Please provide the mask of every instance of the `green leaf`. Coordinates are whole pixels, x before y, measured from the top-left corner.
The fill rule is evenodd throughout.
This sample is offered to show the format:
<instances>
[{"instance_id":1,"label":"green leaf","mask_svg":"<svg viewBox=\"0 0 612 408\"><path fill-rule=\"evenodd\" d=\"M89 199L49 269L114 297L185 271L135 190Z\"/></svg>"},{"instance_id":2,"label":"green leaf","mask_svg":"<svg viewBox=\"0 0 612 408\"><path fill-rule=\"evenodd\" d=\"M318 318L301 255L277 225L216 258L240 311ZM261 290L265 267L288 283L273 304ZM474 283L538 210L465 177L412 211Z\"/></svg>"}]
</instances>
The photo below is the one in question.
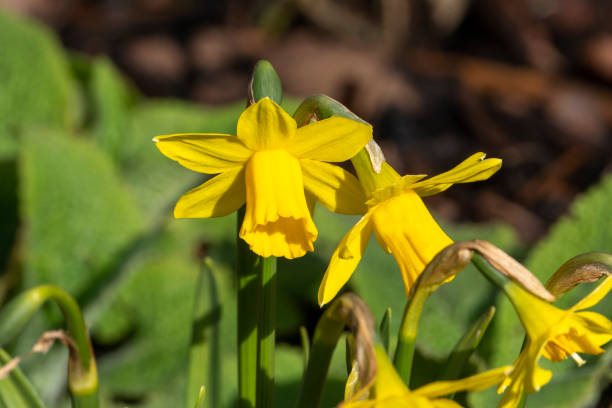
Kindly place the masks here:
<instances>
[{"instance_id":1,"label":"green leaf","mask_svg":"<svg viewBox=\"0 0 612 408\"><path fill-rule=\"evenodd\" d=\"M220 334L221 384L225 393L223 398L225 402L233 396L235 380L226 383L223 370L236 371L231 361L235 351L235 306L233 298L232 273L226 263L228 259L223 234L231 236L234 229L235 217L207 220L179 220L171 222L168 227L146 245L129 265L116 283L118 290L110 293L110 298L96 307L101 309L92 330L92 337L95 342L106 347L108 351L99 361L103 393L109 400L125 397L136 400L162 397L164 385L171 381L181 381L184 385L188 364L188 348L191 338L191 324L197 275L201 265L196 253L213 242L208 255L221 261L215 263L215 277L219 285L221 308ZM168 406L182 406L185 394L184 387L175 396L176 403ZM204 384L211 393L210 384Z\"/></svg>"},{"instance_id":2,"label":"green leaf","mask_svg":"<svg viewBox=\"0 0 612 408\"><path fill-rule=\"evenodd\" d=\"M21 371L18 366L5 378L0 380L0 408L43 408L44 406L33 387ZM11 357L2 349L0 349L0 367L10 361Z\"/></svg>"},{"instance_id":3,"label":"green leaf","mask_svg":"<svg viewBox=\"0 0 612 408\"><path fill-rule=\"evenodd\" d=\"M90 110L94 137L100 146L114 159L120 160L127 140L133 136L129 132L129 117L130 111L137 98L137 93L128 84L110 61L105 58L100 58L93 61L89 80Z\"/></svg>"},{"instance_id":4,"label":"green leaf","mask_svg":"<svg viewBox=\"0 0 612 408\"><path fill-rule=\"evenodd\" d=\"M54 283L65 289L74 296L78 297L102 279L109 272L106 268L142 229L142 218L110 160L92 141L70 137L60 132L33 130L26 135L20 165L20 178L21 218L26 221L23 247L24 251L24 287L30 287L39 283Z\"/></svg>"},{"instance_id":5,"label":"green leaf","mask_svg":"<svg viewBox=\"0 0 612 408\"><path fill-rule=\"evenodd\" d=\"M18 135L21 127L26 124L48 125L55 127L66 127L73 126L77 118L76 94L66 61L57 41L46 28L0 10L0 37L2 45L0 49L0 118L0 156L14 156L18 146Z\"/></svg>"}]
</instances>

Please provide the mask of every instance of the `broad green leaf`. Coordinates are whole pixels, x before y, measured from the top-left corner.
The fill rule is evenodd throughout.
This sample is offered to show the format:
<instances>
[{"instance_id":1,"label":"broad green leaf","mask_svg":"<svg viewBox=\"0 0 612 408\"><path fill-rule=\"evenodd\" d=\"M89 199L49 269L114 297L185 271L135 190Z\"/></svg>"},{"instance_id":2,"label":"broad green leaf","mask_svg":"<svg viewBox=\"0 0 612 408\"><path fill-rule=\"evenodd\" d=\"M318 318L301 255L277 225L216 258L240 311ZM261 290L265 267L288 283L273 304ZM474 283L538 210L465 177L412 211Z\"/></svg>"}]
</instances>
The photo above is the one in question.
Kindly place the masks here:
<instances>
[{"instance_id":1,"label":"broad green leaf","mask_svg":"<svg viewBox=\"0 0 612 408\"><path fill-rule=\"evenodd\" d=\"M77 298L104 278L116 257L126 248L142 228L142 217L119 177L109 158L92 141L68 136L60 132L53 132L40 129L27 132L20 162L20 214L25 223L23 250L24 258L23 286L30 287L39 283L54 283L65 289Z\"/></svg>"},{"instance_id":2,"label":"broad green leaf","mask_svg":"<svg viewBox=\"0 0 612 408\"><path fill-rule=\"evenodd\" d=\"M120 160L125 146L129 144L128 140L133 137L129 132L129 117L130 111L137 98L137 93L126 81L108 59L99 58L92 61L89 82L90 107L89 112L91 116L93 136L101 147L114 159Z\"/></svg>"},{"instance_id":3,"label":"broad green leaf","mask_svg":"<svg viewBox=\"0 0 612 408\"><path fill-rule=\"evenodd\" d=\"M14 156L17 150L19 134L23 125L46 125L56 127L68 127L74 124L77 117L76 92L62 51L53 35L46 29L41 26L0 10L0 157Z\"/></svg>"},{"instance_id":4,"label":"broad green leaf","mask_svg":"<svg viewBox=\"0 0 612 408\"><path fill-rule=\"evenodd\" d=\"M112 399L128 396L147 401L155 395L161 399L160 391L168 381L184 381L188 366L188 347L190 340L192 314L197 276L200 268L198 252L210 245L209 255L215 260L215 271L222 302L220 340L222 371L230 363L224 356L235 352L235 306L233 302L232 269L225 264L229 258L225 252L225 242L221 232L226 236L235 230L235 217L228 217L211 220L174 220L156 238L152 239L130 263L115 283L119 289L108 294L112 297L103 301L92 330L92 335L95 342L106 347L109 351L98 361L105 395ZM236 388L221 381L222 386L232 393ZM185 393L183 388L175 398L184 399Z\"/></svg>"}]
</instances>

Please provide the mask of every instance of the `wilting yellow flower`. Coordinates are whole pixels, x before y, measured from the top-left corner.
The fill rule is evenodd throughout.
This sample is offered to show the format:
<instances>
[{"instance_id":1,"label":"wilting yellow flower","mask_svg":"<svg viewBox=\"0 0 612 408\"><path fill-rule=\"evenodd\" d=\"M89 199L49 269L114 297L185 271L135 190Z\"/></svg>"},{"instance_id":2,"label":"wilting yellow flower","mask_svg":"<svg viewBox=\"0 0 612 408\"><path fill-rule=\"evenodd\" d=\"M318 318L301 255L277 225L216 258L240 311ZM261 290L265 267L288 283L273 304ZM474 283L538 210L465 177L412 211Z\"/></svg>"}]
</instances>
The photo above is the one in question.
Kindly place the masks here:
<instances>
[{"instance_id":1,"label":"wilting yellow flower","mask_svg":"<svg viewBox=\"0 0 612 408\"><path fill-rule=\"evenodd\" d=\"M440 398L439 397L461 391L478 391L500 383L511 367L507 366L498 368L456 381L443 381L431 383L411 391L404 383L396 371L383 348L375 345L376 359L378 368L376 378L370 388L353 394L345 395L345 400L339 407L346 408L455 408L461 406L453 400Z\"/></svg>"},{"instance_id":2,"label":"wilting yellow flower","mask_svg":"<svg viewBox=\"0 0 612 408\"><path fill-rule=\"evenodd\" d=\"M605 352L600 346L612 340L612 322L600 314L582 310L595 306L612 288L612 275L603 281L598 287L568 310L562 310L531 294L513 282L507 285L506 290L519 316L527 334L527 340L524 348L515 362L513 370L499 387L498 392L505 392L498 407L508 408L518 406L523 391L529 394L537 391L550 380L552 373L540 367L538 361L541 355L553 361L561 361L569 355L581 366L584 362L578 353L597 354Z\"/></svg>"},{"instance_id":3,"label":"wilting yellow flower","mask_svg":"<svg viewBox=\"0 0 612 408\"><path fill-rule=\"evenodd\" d=\"M346 161L355 155L372 137L371 126L341 117L333 117L298 128L294 119L268 97L250 106L241 114L237 124L237 136L221 134L174 134L152 139L163 154L194 171L218 175L183 195L176 204L174 214L176 218L202 218L223 216L238 210L246 201L246 212L239 234L249 245L252 251L264 257L273 256L291 258L299 257L312 250L318 232L312 220L306 197L311 195L332 211L349 214L359 213L363 208L363 191L356 178L339 167L326 163Z\"/></svg>"},{"instance_id":4,"label":"wilting yellow flower","mask_svg":"<svg viewBox=\"0 0 612 408\"><path fill-rule=\"evenodd\" d=\"M370 236L373 231L378 242L385 251L393 254L400 268L407 293L423 270L438 252L453 242L437 224L425 206L420 197L428 196L447 190L453 183L464 183L487 179L501 167L501 159L484 159L485 153L476 153L449 171L422 181L425 175L409 175L401 177L388 165L384 162L380 178L384 180L384 185L373 191L366 201L367 211L354 227L346 234L333 254L319 289L318 300L320 305L329 302L349 279L357 266L364 252Z\"/></svg>"}]
</instances>

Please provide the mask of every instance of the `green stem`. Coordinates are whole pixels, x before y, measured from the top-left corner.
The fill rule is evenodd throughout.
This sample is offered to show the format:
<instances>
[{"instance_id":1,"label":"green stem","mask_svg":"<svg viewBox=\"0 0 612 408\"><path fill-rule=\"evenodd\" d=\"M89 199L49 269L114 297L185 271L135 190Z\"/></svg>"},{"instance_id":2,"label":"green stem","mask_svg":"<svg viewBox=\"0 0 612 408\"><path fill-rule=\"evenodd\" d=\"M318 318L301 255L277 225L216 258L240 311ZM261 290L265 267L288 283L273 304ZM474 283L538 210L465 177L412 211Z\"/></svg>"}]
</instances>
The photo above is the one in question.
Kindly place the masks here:
<instances>
[{"instance_id":1,"label":"green stem","mask_svg":"<svg viewBox=\"0 0 612 408\"><path fill-rule=\"evenodd\" d=\"M274 358L276 311L276 257L263 258L251 252L246 242L239 237L239 231L244 219L246 207L239 209L238 218L237 244L238 252L237 266L238 278L238 334L239 354L238 358L239 372L239 408L266 408L274 406ZM251 104L267 97L280 104L282 100L282 84L272 65L267 60L261 60L255 65L249 89L248 103Z\"/></svg>"},{"instance_id":2,"label":"green stem","mask_svg":"<svg viewBox=\"0 0 612 408\"><path fill-rule=\"evenodd\" d=\"M258 336L258 357L257 398L257 407L264 407L266 408L274 406L274 361L275 341L277 276L276 271L277 261L275 257L261 258L261 267L259 270L259 305Z\"/></svg>"},{"instance_id":3,"label":"green stem","mask_svg":"<svg viewBox=\"0 0 612 408\"><path fill-rule=\"evenodd\" d=\"M19 334L42 304L48 300L54 301L60 308L67 323L68 330L77 347L80 359L84 370L88 370L92 358L91 356L85 323L79 307L75 300L65 290L53 285L42 285L31 289L19 295L6 306L0 313L0 347L5 345Z\"/></svg>"},{"instance_id":4,"label":"green stem","mask_svg":"<svg viewBox=\"0 0 612 408\"><path fill-rule=\"evenodd\" d=\"M512 281L496 269L480 254L475 252L472 257L471 261L487 279L504 291L506 290L506 286Z\"/></svg>"},{"instance_id":5,"label":"green stem","mask_svg":"<svg viewBox=\"0 0 612 408\"><path fill-rule=\"evenodd\" d=\"M439 381L448 380L455 380L459 379L469 359L480 343L495 313L496 308L491 306L476 320L457 343L450 354L444 367L438 378Z\"/></svg>"},{"instance_id":6,"label":"green stem","mask_svg":"<svg viewBox=\"0 0 612 408\"><path fill-rule=\"evenodd\" d=\"M243 408L256 408L258 366L257 362L258 340L258 272L261 265L261 258L249 250L248 244L237 236L237 258L238 292L237 300L238 304L238 315L237 319L238 327L238 394L239 400L238 407ZM238 231L244 218L245 206L238 211Z\"/></svg>"},{"instance_id":7,"label":"green stem","mask_svg":"<svg viewBox=\"0 0 612 408\"><path fill-rule=\"evenodd\" d=\"M43 303L50 299L60 307L66 321L68 331L76 347L76 353L71 349L69 361L69 387L73 401L73 406L79 408L98 407L98 379L96 366L82 313L76 301L65 290L53 285L42 285L24 292L11 301L0 313L0 346L5 345L19 334Z\"/></svg>"},{"instance_id":8,"label":"green stem","mask_svg":"<svg viewBox=\"0 0 612 408\"><path fill-rule=\"evenodd\" d=\"M26 408L44 408L44 405L31 384L23 374L18 366L9 373L8 377L0 381L0 406L5 406L9 407L16 406ZM11 356L4 350L0 347L0 366L6 364L11 360Z\"/></svg>"},{"instance_id":9,"label":"green stem","mask_svg":"<svg viewBox=\"0 0 612 408\"><path fill-rule=\"evenodd\" d=\"M325 312L317 324L312 341L312 345L306 370L304 374L300 391L298 397L297 408L316 408L320 407L324 387L332 355L338 341L344 330L345 322L335 314L334 307L337 303L333 303Z\"/></svg>"},{"instance_id":10,"label":"green stem","mask_svg":"<svg viewBox=\"0 0 612 408\"><path fill-rule=\"evenodd\" d=\"M413 293L406 305L402 319L398 335L398 341L394 361L394 365L398 373L408 387L410 383L417 334L419 322L424 303L432 291L428 288L417 288Z\"/></svg>"}]
</instances>

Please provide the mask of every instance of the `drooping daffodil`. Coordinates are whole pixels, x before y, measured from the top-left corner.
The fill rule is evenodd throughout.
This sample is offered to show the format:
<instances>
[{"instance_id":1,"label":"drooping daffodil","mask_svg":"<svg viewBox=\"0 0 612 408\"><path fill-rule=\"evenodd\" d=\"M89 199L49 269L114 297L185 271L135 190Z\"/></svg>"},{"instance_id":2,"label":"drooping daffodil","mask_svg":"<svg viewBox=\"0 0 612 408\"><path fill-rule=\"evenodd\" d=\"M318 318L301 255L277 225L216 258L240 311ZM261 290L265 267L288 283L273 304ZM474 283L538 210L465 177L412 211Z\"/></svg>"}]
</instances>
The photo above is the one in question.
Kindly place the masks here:
<instances>
[{"instance_id":1,"label":"drooping daffodil","mask_svg":"<svg viewBox=\"0 0 612 408\"><path fill-rule=\"evenodd\" d=\"M155 137L153 141L162 153L187 168L198 172L217 175L183 195L176 204L174 214L176 218L203 218L224 216L237 210L246 203L246 210L239 236L248 243L252 251L264 257L272 256L294 258L302 256L308 251L312 251L318 232L313 222L306 197L316 199L332 211L349 214L359 213L363 208L363 190L355 177L341 168L327 163L349 160L372 138L372 126L345 118L333 117L298 128L295 120L270 98L264 98L246 108L238 119L236 136L216 133L191 134L175 134Z\"/></svg>"},{"instance_id":2,"label":"drooping daffodil","mask_svg":"<svg viewBox=\"0 0 612 408\"><path fill-rule=\"evenodd\" d=\"M421 199L448 189L452 184L470 182L488 179L501 167L501 159L485 159L485 153L476 153L449 171L425 180L426 175L407 175L402 177L384 161L379 173L374 172L369 162L363 166L355 166L358 175L366 191L365 204L367 208L364 215L344 237L333 254L319 289L318 300L320 305L327 303L332 299L349 279L360 261L370 237L373 231L380 246L387 252L393 254L400 268L407 295L418 277L438 252L453 242L436 223Z\"/></svg>"},{"instance_id":3,"label":"drooping daffodil","mask_svg":"<svg viewBox=\"0 0 612 408\"><path fill-rule=\"evenodd\" d=\"M512 367L506 366L487 371L470 377L454 381L442 381L430 383L411 391L404 383L396 371L384 350L380 345L376 345L375 350L377 366L377 372L375 380L369 389L360 390L345 394L345 401L338 406L344 408L456 408L462 406L451 399L439 398L460 391L479 391L498 384Z\"/></svg>"},{"instance_id":4,"label":"drooping daffodil","mask_svg":"<svg viewBox=\"0 0 612 408\"><path fill-rule=\"evenodd\" d=\"M581 311L596 305L612 288L612 276L609 276L590 293L572 307L566 310L560 309L530 293L514 282L508 283L504 289L514 306L527 334L525 346L514 364L514 368L500 385L497 392L505 392L498 407L511 408L518 406L524 391L528 394L536 392L552 378L551 371L541 368L537 363L541 356L556 362L571 356L579 366L585 363L578 353L599 354L605 351L600 347L612 339L612 321L597 312Z\"/></svg>"}]
</instances>

